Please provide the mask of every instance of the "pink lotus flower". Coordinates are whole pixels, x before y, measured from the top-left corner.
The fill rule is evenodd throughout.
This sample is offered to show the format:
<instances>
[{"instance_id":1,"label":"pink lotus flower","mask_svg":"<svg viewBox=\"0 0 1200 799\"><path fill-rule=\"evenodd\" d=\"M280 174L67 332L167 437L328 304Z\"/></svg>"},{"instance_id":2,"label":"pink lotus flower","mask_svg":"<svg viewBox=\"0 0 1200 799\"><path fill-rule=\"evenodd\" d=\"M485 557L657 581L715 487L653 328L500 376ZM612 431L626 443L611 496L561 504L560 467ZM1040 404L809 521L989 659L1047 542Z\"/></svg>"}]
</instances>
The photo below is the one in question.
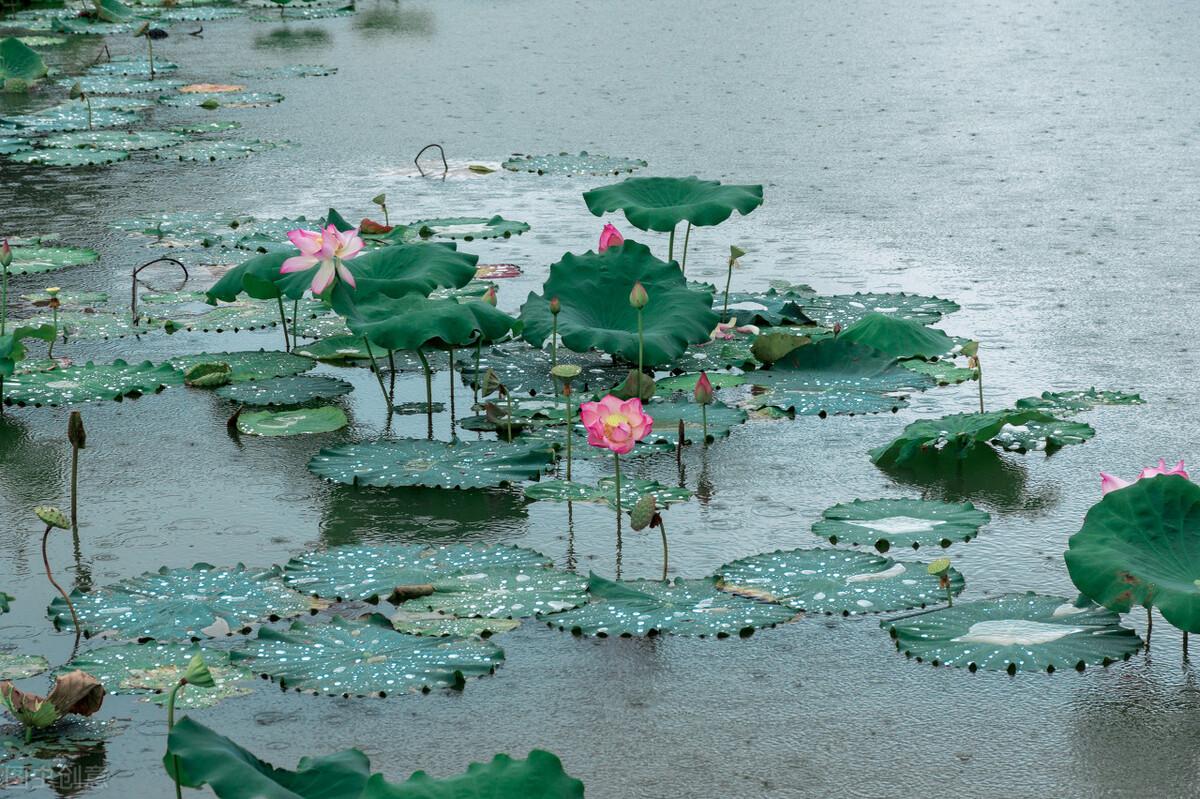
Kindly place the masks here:
<instances>
[{"instance_id":1,"label":"pink lotus flower","mask_svg":"<svg viewBox=\"0 0 1200 799\"><path fill-rule=\"evenodd\" d=\"M580 415L588 434L588 444L608 449L619 455L629 453L636 443L646 437L652 429L653 419L643 411L641 400L636 398L623 401L610 394L596 402L583 403L580 408Z\"/></svg>"},{"instance_id":2,"label":"pink lotus flower","mask_svg":"<svg viewBox=\"0 0 1200 799\"><path fill-rule=\"evenodd\" d=\"M288 258L283 263L280 270L284 274L307 270L319 264L320 266L312 280L311 289L314 296L322 295L339 277L352 287L356 286L355 278L343 262L357 256L365 246L356 229L343 232L337 230L334 225L328 225L323 232L298 229L287 232L288 239L300 250L301 255Z\"/></svg>"},{"instance_id":3,"label":"pink lotus flower","mask_svg":"<svg viewBox=\"0 0 1200 799\"><path fill-rule=\"evenodd\" d=\"M713 386L705 371L701 372L694 388L694 398L697 403L704 405L712 403L713 399Z\"/></svg>"},{"instance_id":4,"label":"pink lotus flower","mask_svg":"<svg viewBox=\"0 0 1200 799\"><path fill-rule=\"evenodd\" d=\"M710 341L715 341L719 339L726 340L733 340L735 331L737 333L757 335L760 333L760 327L753 325L746 325L738 326L736 316L728 322L719 322L716 327L710 334Z\"/></svg>"},{"instance_id":5,"label":"pink lotus flower","mask_svg":"<svg viewBox=\"0 0 1200 799\"><path fill-rule=\"evenodd\" d=\"M599 246L598 251L602 253L610 247L621 245L624 241L623 237L614 225L607 223L602 230L599 241Z\"/></svg>"},{"instance_id":6,"label":"pink lotus flower","mask_svg":"<svg viewBox=\"0 0 1200 799\"><path fill-rule=\"evenodd\" d=\"M1184 460L1180 460L1173 468L1168 468L1165 459L1160 459L1158 465L1144 468L1133 481L1128 481L1104 472L1100 473L1102 481L1102 494L1106 494L1119 489L1124 488L1141 479L1161 475L1177 475L1191 479L1185 468Z\"/></svg>"}]
</instances>

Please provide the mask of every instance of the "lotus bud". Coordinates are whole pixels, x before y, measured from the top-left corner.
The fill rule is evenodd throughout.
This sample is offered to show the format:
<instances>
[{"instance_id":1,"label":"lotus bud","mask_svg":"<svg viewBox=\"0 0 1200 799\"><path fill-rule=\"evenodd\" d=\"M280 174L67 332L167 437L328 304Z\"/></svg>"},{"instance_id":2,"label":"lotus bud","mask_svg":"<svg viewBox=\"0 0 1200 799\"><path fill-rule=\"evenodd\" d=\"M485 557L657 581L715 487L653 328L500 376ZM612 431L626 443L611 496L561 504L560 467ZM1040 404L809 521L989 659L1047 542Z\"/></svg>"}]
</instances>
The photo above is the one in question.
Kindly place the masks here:
<instances>
[{"instance_id":1,"label":"lotus bud","mask_svg":"<svg viewBox=\"0 0 1200 799\"><path fill-rule=\"evenodd\" d=\"M713 387L706 373L702 371L696 383L694 390L694 397L696 402L702 405L710 404L713 400Z\"/></svg>"},{"instance_id":2,"label":"lotus bud","mask_svg":"<svg viewBox=\"0 0 1200 799\"><path fill-rule=\"evenodd\" d=\"M607 223L602 230L599 241L598 252L602 253L610 247L622 245L624 241L623 237L612 223Z\"/></svg>"},{"instance_id":3,"label":"lotus bud","mask_svg":"<svg viewBox=\"0 0 1200 799\"><path fill-rule=\"evenodd\" d=\"M834 327L833 325L832 331L835 338L842 332L842 326L840 322L835 322Z\"/></svg>"},{"instance_id":4,"label":"lotus bud","mask_svg":"<svg viewBox=\"0 0 1200 799\"><path fill-rule=\"evenodd\" d=\"M84 93L82 89L81 83L77 81L71 87L69 93L69 99L81 99Z\"/></svg>"},{"instance_id":5,"label":"lotus bud","mask_svg":"<svg viewBox=\"0 0 1200 799\"><path fill-rule=\"evenodd\" d=\"M70 529L70 523L65 514L58 508L51 506L38 506L33 509L39 519L49 527L55 527L63 529Z\"/></svg>"},{"instance_id":6,"label":"lotus bud","mask_svg":"<svg viewBox=\"0 0 1200 799\"><path fill-rule=\"evenodd\" d=\"M12 260L12 252L8 241L6 238L1 245L0 243L0 267L8 268L11 264Z\"/></svg>"},{"instance_id":7,"label":"lotus bud","mask_svg":"<svg viewBox=\"0 0 1200 799\"><path fill-rule=\"evenodd\" d=\"M497 298L495 286L490 286L482 296L482 301L494 307L497 305Z\"/></svg>"},{"instance_id":8,"label":"lotus bud","mask_svg":"<svg viewBox=\"0 0 1200 799\"><path fill-rule=\"evenodd\" d=\"M643 309L647 305L649 300L648 295L643 285L638 281L636 281L631 291L629 300L632 307L639 310Z\"/></svg>"},{"instance_id":9,"label":"lotus bud","mask_svg":"<svg viewBox=\"0 0 1200 799\"><path fill-rule=\"evenodd\" d=\"M82 449L86 447L86 433L80 411L72 411L69 417L67 436L69 441L73 448Z\"/></svg>"},{"instance_id":10,"label":"lotus bud","mask_svg":"<svg viewBox=\"0 0 1200 799\"><path fill-rule=\"evenodd\" d=\"M651 525L656 512L656 503L654 495L649 493L640 497L630 513L630 525L634 531L640 531Z\"/></svg>"},{"instance_id":11,"label":"lotus bud","mask_svg":"<svg viewBox=\"0 0 1200 799\"><path fill-rule=\"evenodd\" d=\"M558 297L552 297L549 303L549 308L551 313L556 316L561 312L561 303Z\"/></svg>"},{"instance_id":12,"label":"lotus bud","mask_svg":"<svg viewBox=\"0 0 1200 799\"><path fill-rule=\"evenodd\" d=\"M187 684L204 688L210 688L215 687L215 681L201 654L197 653L191 659L187 667L182 680Z\"/></svg>"}]
</instances>

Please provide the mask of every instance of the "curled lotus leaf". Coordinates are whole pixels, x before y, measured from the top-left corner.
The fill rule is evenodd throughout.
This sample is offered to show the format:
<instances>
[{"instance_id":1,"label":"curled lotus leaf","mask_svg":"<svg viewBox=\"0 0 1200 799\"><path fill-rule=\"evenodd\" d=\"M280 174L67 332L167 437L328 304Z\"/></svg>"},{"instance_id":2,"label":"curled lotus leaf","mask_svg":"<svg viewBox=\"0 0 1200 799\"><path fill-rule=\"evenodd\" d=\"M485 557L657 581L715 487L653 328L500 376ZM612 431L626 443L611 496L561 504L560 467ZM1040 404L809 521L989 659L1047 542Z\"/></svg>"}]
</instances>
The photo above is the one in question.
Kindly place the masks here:
<instances>
[{"instance_id":1,"label":"curled lotus leaf","mask_svg":"<svg viewBox=\"0 0 1200 799\"><path fill-rule=\"evenodd\" d=\"M524 233L531 228L527 223L505 219L497 215L489 218L481 217L464 217L442 218L419 220L398 228L404 240L409 242L427 239L445 239L466 241L505 238Z\"/></svg>"},{"instance_id":2,"label":"curled lotus leaf","mask_svg":"<svg viewBox=\"0 0 1200 799\"><path fill-rule=\"evenodd\" d=\"M261 406L276 406L297 405L317 400L328 400L350 393L353 389L352 384L340 379L322 375L301 375L246 381L229 384L216 392L219 397L244 405Z\"/></svg>"},{"instance_id":3,"label":"curled lotus leaf","mask_svg":"<svg viewBox=\"0 0 1200 799\"><path fill-rule=\"evenodd\" d=\"M905 655L931 664L1014 673L1018 671L1049 672L1070 668L1083 671L1087 665L1105 665L1127 659L1143 645L1134 630L1122 626L1116 613L1091 604L1081 607L1061 597L1035 594L1031 592L958 603L953 606L881 623Z\"/></svg>"},{"instance_id":4,"label":"curled lotus leaf","mask_svg":"<svg viewBox=\"0 0 1200 799\"><path fill-rule=\"evenodd\" d=\"M839 340L848 341L869 347L893 358L917 358L930 359L948 355L958 347L959 343L942 331L909 319L899 318L881 313L871 312L840 332Z\"/></svg>"},{"instance_id":5,"label":"curled lotus leaf","mask_svg":"<svg viewBox=\"0 0 1200 799\"><path fill-rule=\"evenodd\" d=\"M616 504L615 479L611 477L601 478L597 486L575 481L545 480L526 487L525 497L535 500L590 502L604 502L615 508ZM688 489L675 486L665 486L653 480L627 478L622 480L621 488L622 506L631 509L643 496L653 496L659 508L689 500L693 493Z\"/></svg>"},{"instance_id":6,"label":"curled lotus leaf","mask_svg":"<svg viewBox=\"0 0 1200 799\"><path fill-rule=\"evenodd\" d=\"M477 341L491 342L500 340L508 336L516 324L514 319L488 303L477 301L463 303L448 299L432 299L416 293L396 298L381 295L354 303L347 315L347 324L354 333L387 350L414 351L428 347L439 349L473 346Z\"/></svg>"},{"instance_id":7,"label":"curled lotus leaf","mask_svg":"<svg viewBox=\"0 0 1200 799\"><path fill-rule=\"evenodd\" d=\"M201 563L189 569L162 569L87 592L73 591L71 597L84 631L90 637L101 636L123 639L152 639L163 641L224 637L247 629L254 623L299 615L319 608L312 599L290 589L278 579L278 570L251 569L241 565L223 568ZM57 596L49 606L49 616L58 629L74 630L70 609L63 598Z\"/></svg>"},{"instance_id":8,"label":"curled lotus leaf","mask_svg":"<svg viewBox=\"0 0 1200 799\"><path fill-rule=\"evenodd\" d=\"M110 694L143 696L158 704L165 704L171 690L184 675L191 660L197 654L201 654L215 682L213 687L188 686L177 695L177 707L195 709L210 707L225 699L250 694L252 690L242 683L254 677L251 673L230 663L227 651L184 643L165 643L150 641L142 644L130 643L99 647L82 651L59 671L81 669L101 680Z\"/></svg>"},{"instance_id":9,"label":"curled lotus leaf","mask_svg":"<svg viewBox=\"0 0 1200 799\"><path fill-rule=\"evenodd\" d=\"M798 611L845 616L924 607L946 601L946 590L940 587L938 576L928 574L925 563L901 562L871 553L828 549L796 549L763 553L730 563L718 570L718 583L723 590L769 602L776 602ZM956 569L950 569L950 588L956 595L964 588L962 575Z\"/></svg>"},{"instance_id":10,"label":"curled lotus leaf","mask_svg":"<svg viewBox=\"0 0 1200 799\"><path fill-rule=\"evenodd\" d=\"M4 403L22 406L57 406L99 401L120 400L158 392L168 386L182 384L182 372L167 364L156 366L148 361L138 364L128 364L120 359L110 364L95 364L89 361L86 365L60 368L42 372L20 373L5 379Z\"/></svg>"},{"instance_id":11,"label":"curled lotus leaf","mask_svg":"<svg viewBox=\"0 0 1200 799\"><path fill-rule=\"evenodd\" d=\"M41 656L0 652L0 680L18 680L39 675L48 670L50 666L47 660Z\"/></svg>"},{"instance_id":12,"label":"curled lotus leaf","mask_svg":"<svg viewBox=\"0 0 1200 799\"><path fill-rule=\"evenodd\" d=\"M645 160L593 154L582 151L577 154L562 152L556 154L536 155L515 154L501 164L502 168L509 171L534 173L540 175L571 176L585 176L618 175L622 173L631 173L648 165Z\"/></svg>"},{"instance_id":13,"label":"curled lotus leaf","mask_svg":"<svg viewBox=\"0 0 1200 799\"><path fill-rule=\"evenodd\" d=\"M805 314L822 327L831 328L838 323L845 329L873 313L916 322L923 325L935 323L946 315L958 311L960 306L953 301L937 297L900 293L858 293L851 295L834 295L812 296L802 302L801 308Z\"/></svg>"},{"instance_id":14,"label":"curled lotus leaf","mask_svg":"<svg viewBox=\"0 0 1200 799\"><path fill-rule=\"evenodd\" d=\"M1070 578L1083 595L1114 612L1127 612L1134 606L1157 608L1165 620L1187 633L1200 632L1200 486L1179 475L1158 475L1108 493L1088 511L1081 529L1069 539L1065 560Z\"/></svg>"},{"instance_id":15,"label":"curled lotus leaf","mask_svg":"<svg viewBox=\"0 0 1200 799\"><path fill-rule=\"evenodd\" d=\"M882 553L893 547L949 546L953 543L970 541L977 535L979 528L990 522L990 514L976 508L971 502L951 503L906 498L902 499L857 500L827 508L812 528L813 533L835 544L872 545Z\"/></svg>"},{"instance_id":16,"label":"curled lotus leaf","mask_svg":"<svg viewBox=\"0 0 1200 799\"><path fill-rule=\"evenodd\" d=\"M316 366L316 362L309 358L285 352L260 350L232 352L204 353L176 356L167 362L176 369L185 369L195 364L217 362L229 364L232 370L231 382L261 381L271 378L295 375L308 371Z\"/></svg>"},{"instance_id":17,"label":"curled lotus leaf","mask_svg":"<svg viewBox=\"0 0 1200 799\"><path fill-rule=\"evenodd\" d=\"M8 37L0 40L0 86L9 80L18 80L31 83L40 79L47 74L47 66L38 52L28 45L15 37Z\"/></svg>"},{"instance_id":18,"label":"curled lotus leaf","mask_svg":"<svg viewBox=\"0 0 1200 799\"><path fill-rule=\"evenodd\" d=\"M498 633L510 632L520 627L520 621L516 619L498 619L482 617L462 618L429 611L413 611L403 607L390 617L393 627L398 631L406 634L433 637L468 637L472 636L487 638Z\"/></svg>"},{"instance_id":19,"label":"curled lotus leaf","mask_svg":"<svg viewBox=\"0 0 1200 799\"><path fill-rule=\"evenodd\" d=\"M476 572L462 573L437 579L432 582L433 593L411 599L404 603L403 608L417 607L463 618L483 617L507 619L518 619L559 612L577 607L588 601L586 580L576 574L542 566L509 566Z\"/></svg>"},{"instance_id":20,"label":"curled lotus leaf","mask_svg":"<svg viewBox=\"0 0 1200 799\"><path fill-rule=\"evenodd\" d=\"M814 324L804 313L800 304L812 294L798 292L794 290L770 288L765 292L729 292L727 308L724 292L714 294L714 307L718 310L723 311L726 318L736 318L739 325L776 326L809 325Z\"/></svg>"},{"instance_id":21,"label":"curled lotus leaf","mask_svg":"<svg viewBox=\"0 0 1200 799\"><path fill-rule=\"evenodd\" d=\"M490 675L504 660L504 652L494 644L474 638L428 638L398 633L385 616L373 614L357 621L335 616L322 625L296 621L285 631L262 626L255 639L230 653L232 661L278 682L283 688L333 696L379 696L443 688L462 689L466 678Z\"/></svg>"},{"instance_id":22,"label":"curled lotus leaf","mask_svg":"<svg viewBox=\"0 0 1200 799\"><path fill-rule=\"evenodd\" d=\"M1095 431L1091 426L1084 423L1055 419L1051 422L1030 421L1019 425L1005 425L991 442L1005 450L1020 452L1037 451L1051 452L1063 446L1084 443L1095 435Z\"/></svg>"},{"instance_id":23,"label":"curled lotus leaf","mask_svg":"<svg viewBox=\"0 0 1200 799\"><path fill-rule=\"evenodd\" d=\"M928 361L923 359L916 358L912 359L902 359L898 361L899 366L929 377L939 386L945 386L978 379L979 373L976 368L958 366L952 359L944 358Z\"/></svg>"},{"instance_id":24,"label":"curled lotus leaf","mask_svg":"<svg viewBox=\"0 0 1200 799\"><path fill-rule=\"evenodd\" d=\"M646 246L631 240L600 253L589 252L582 255L568 253L551 267L541 295L531 293L521 309L524 339L539 348L550 338L554 325L547 298L559 298L562 308L558 318L558 332L565 347L580 353L597 349L636 364L639 357L638 313L628 302L634 283L640 282L650 298L643 315L645 365L667 364L681 356L690 344L706 342L720 317L711 309L711 294L690 288L678 266L655 259Z\"/></svg>"},{"instance_id":25,"label":"curled lotus leaf","mask_svg":"<svg viewBox=\"0 0 1200 799\"><path fill-rule=\"evenodd\" d=\"M725 221L735 210L742 215L749 214L763 203L762 185L724 185L717 181L701 180L693 176L685 178L656 177L627 179L623 182L593 189L582 194L588 209L596 216L619 210L623 211L630 224L642 231L670 232L681 222L686 221L696 226L712 226Z\"/></svg>"},{"instance_id":26,"label":"curled lotus leaf","mask_svg":"<svg viewBox=\"0 0 1200 799\"><path fill-rule=\"evenodd\" d=\"M348 425L348 418L341 408L331 406L278 411L261 411L245 412L238 415L237 430L243 434L262 436L287 436L325 433L340 430Z\"/></svg>"},{"instance_id":27,"label":"curled lotus leaf","mask_svg":"<svg viewBox=\"0 0 1200 799\"><path fill-rule=\"evenodd\" d=\"M611 581L590 573L587 587L592 601L580 608L544 617L548 624L578 635L605 637L655 636L660 634L724 638L732 636L747 637L756 630L788 622L796 616L795 612L777 604L770 604L720 591L713 579L661 581L645 580Z\"/></svg>"},{"instance_id":28,"label":"curled lotus leaf","mask_svg":"<svg viewBox=\"0 0 1200 799\"><path fill-rule=\"evenodd\" d=\"M487 546L468 544L429 546L417 544L397 544L374 546L342 546L306 553L291 559L284 569L283 576L288 585L297 590L336 601L385 599L394 595L398 598L404 595L406 586L431 586L434 582L461 575L469 575L498 570L543 568L551 564L547 557L533 550L512 546Z\"/></svg>"},{"instance_id":29,"label":"curled lotus leaf","mask_svg":"<svg viewBox=\"0 0 1200 799\"><path fill-rule=\"evenodd\" d=\"M0 614L6 613L10 612L10 603L15 600L15 597L6 593L7 592L0 591Z\"/></svg>"},{"instance_id":30,"label":"curled lotus leaf","mask_svg":"<svg viewBox=\"0 0 1200 799\"><path fill-rule=\"evenodd\" d=\"M1038 397L1029 397L1016 400L1015 408L1039 410L1047 413L1066 415L1091 410L1098 405L1138 405L1146 403L1139 394L1119 391L1099 390L1094 387L1090 389L1060 392L1044 392Z\"/></svg>"},{"instance_id":31,"label":"curled lotus leaf","mask_svg":"<svg viewBox=\"0 0 1200 799\"><path fill-rule=\"evenodd\" d=\"M921 419L909 424L900 435L890 443L871 451L872 462L881 466L906 464L927 453L949 454L964 458L976 445L992 440L1007 426L1014 428L1034 423L1054 425L1060 421L1039 411L1000 410L984 413L951 414L937 419Z\"/></svg>"},{"instance_id":32,"label":"curled lotus leaf","mask_svg":"<svg viewBox=\"0 0 1200 799\"><path fill-rule=\"evenodd\" d=\"M555 448L543 442L461 441L451 443L410 439L401 439L342 445L321 450L309 463L309 469L317 475L333 481L353 485L387 487L418 486L462 489L492 487L533 479L551 468L556 457Z\"/></svg>"},{"instance_id":33,"label":"curled lotus leaf","mask_svg":"<svg viewBox=\"0 0 1200 799\"><path fill-rule=\"evenodd\" d=\"M92 249L74 247L33 244L33 245L12 245L13 261L9 268L10 275L40 274L67 268L95 263L99 258L98 253Z\"/></svg>"}]
</instances>

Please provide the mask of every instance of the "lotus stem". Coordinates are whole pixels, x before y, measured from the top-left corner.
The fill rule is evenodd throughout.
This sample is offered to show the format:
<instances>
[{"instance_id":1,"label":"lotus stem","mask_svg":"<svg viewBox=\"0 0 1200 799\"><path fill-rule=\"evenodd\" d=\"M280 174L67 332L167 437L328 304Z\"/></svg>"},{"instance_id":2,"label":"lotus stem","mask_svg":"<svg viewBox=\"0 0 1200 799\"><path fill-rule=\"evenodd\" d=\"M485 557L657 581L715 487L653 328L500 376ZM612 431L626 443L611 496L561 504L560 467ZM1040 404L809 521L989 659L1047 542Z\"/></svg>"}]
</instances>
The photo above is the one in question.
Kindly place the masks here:
<instances>
[{"instance_id":1,"label":"lotus stem","mask_svg":"<svg viewBox=\"0 0 1200 799\"><path fill-rule=\"evenodd\" d=\"M674 261L673 254L674 245L675 237L675 227L673 227L670 232L669 236L668 257L668 262Z\"/></svg>"},{"instance_id":2,"label":"lotus stem","mask_svg":"<svg viewBox=\"0 0 1200 799\"><path fill-rule=\"evenodd\" d=\"M1184 631L1182 635L1182 644L1183 662L1189 662L1188 647L1188 632Z\"/></svg>"},{"instance_id":3,"label":"lotus stem","mask_svg":"<svg viewBox=\"0 0 1200 799\"><path fill-rule=\"evenodd\" d=\"M291 346L288 331L287 320L282 298L280 294L277 298L278 309L281 321L281 325L283 332L285 343L285 352L291 352Z\"/></svg>"},{"instance_id":4,"label":"lotus stem","mask_svg":"<svg viewBox=\"0 0 1200 799\"><path fill-rule=\"evenodd\" d=\"M172 689L168 697L167 707L168 721L168 734L174 727L175 710L176 702L178 693L187 685L187 677L181 679ZM173 756L174 771L173 775L177 799L182 799L182 795L181 784L179 776L179 768L180 766L178 756Z\"/></svg>"},{"instance_id":5,"label":"lotus stem","mask_svg":"<svg viewBox=\"0 0 1200 799\"><path fill-rule=\"evenodd\" d=\"M1148 622L1147 620L1147 629L1145 643L1145 651L1148 652L1150 651L1151 640L1153 624L1153 608L1148 606L1147 611Z\"/></svg>"},{"instance_id":6,"label":"lotus stem","mask_svg":"<svg viewBox=\"0 0 1200 799\"><path fill-rule=\"evenodd\" d=\"M507 428L507 439L508 443L512 443L512 419L513 421L511 398L511 393L506 390L504 392L507 410L506 426Z\"/></svg>"},{"instance_id":7,"label":"lotus stem","mask_svg":"<svg viewBox=\"0 0 1200 799\"><path fill-rule=\"evenodd\" d=\"M3 267L0 271L0 335L4 335L6 330L8 285L9 273L8 267Z\"/></svg>"},{"instance_id":8,"label":"lotus stem","mask_svg":"<svg viewBox=\"0 0 1200 799\"><path fill-rule=\"evenodd\" d=\"M558 338L557 329L557 314L552 314L552 337L551 341L552 369L557 366L557 342Z\"/></svg>"},{"instance_id":9,"label":"lotus stem","mask_svg":"<svg viewBox=\"0 0 1200 799\"><path fill-rule=\"evenodd\" d=\"M426 387L427 409L427 418L428 422L427 433L428 440L433 440L433 422L432 399L432 372L427 358L422 350L419 346L416 350L424 371Z\"/></svg>"},{"instance_id":10,"label":"lotus stem","mask_svg":"<svg viewBox=\"0 0 1200 799\"><path fill-rule=\"evenodd\" d=\"M93 130L93 110L89 95L85 93L83 96L86 104L88 117L88 129L89 131Z\"/></svg>"},{"instance_id":11,"label":"lotus stem","mask_svg":"<svg viewBox=\"0 0 1200 799\"><path fill-rule=\"evenodd\" d=\"M666 534L665 524L660 515L657 520L662 540L663 552L663 571L662 578L665 582L668 578L668 559L669 555L667 533Z\"/></svg>"},{"instance_id":12,"label":"lotus stem","mask_svg":"<svg viewBox=\"0 0 1200 799\"><path fill-rule=\"evenodd\" d=\"M364 336L363 340L370 360L372 365L372 370L376 376L380 388L383 395L388 413L388 420L390 421L393 410L393 406L392 399L387 390L384 384L381 372L372 350L369 340Z\"/></svg>"},{"instance_id":13,"label":"lotus stem","mask_svg":"<svg viewBox=\"0 0 1200 799\"><path fill-rule=\"evenodd\" d=\"M58 318L58 307L52 307L52 316L54 331L54 336L49 343L47 357L51 359L53 358L53 348L58 338L59 333Z\"/></svg>"},{"instance_id":14,"label":"lotus stem","mask_svg":"<svg viewBox=\"0 0 1200 799\"><path fill-rule=\"evenodd\" d=\"M292 330L292 342L298 342L298 310L299 298L295 298L293 305Z\"/></svg>"},{"instance_id":15,"label":"lotus stem","mask_svg":"<svg viewBox=\"0 0 1200 799\"><path fill-rule=\"evenodd\" d=\"M573 414L571 407L571 387L569 381L564 384L563 392L566 402L566 448L567 458L566 479L570 482L572 471L572 441L574 429Z\"/></svg>"},{"instance_id":16,"label":"lotus stem","mask_svg":"<svg viewBox=\"0 0 1200 799\"><path fill-rule=\"evenodd\" d=\"M152 39L147 30L146 39L148 48L149 68L149 79L154 80L155 76L154 57Z\"/></svg>"},{"instance_id":17,"label":"lotus stem","mask_svg":"<svg viewBox=\"0 0 1200 799\"><path fill-rule=\"evenodd\" d=\"M44 565L48 579L63 598L69 609L75 629L75 647L77 650L82 630L75 608L68 594L55 579L49 562L47 545L50 533L54 529L53 525L47 525L42 539L42 552Z\"/></svg>"},{"instance_id":18,"label":"lotus stem","mask_svg":"<svg viewBox=\"0 0 1200 799\"><path fill-rule=\"evenodd\" d=\"M690 234L692 227L692 223L689 221L686 229L683 250L681 268L681 272L686 272L686 264Z\"/></svg>"},{"instance_id":19,"label":"lotus stem","mask_svg":"<svg viewBox=\"0 0 1200 799\"><path fill-rule=\"evenodd\" d=\"M948 607L953 607L953 596L949 574L949 569L948 569L940 575L939 580L941 587L945 588L948 603Z\"/></svg>"},{"instance_id":20,"label":"lotus stem","mask_svg":"<svg viewBox=\"0 0 1200 799\"><path fill-rule=\"evenodd\" d=\"M707 446L709 439L707 427L707 404L701 404L702 414L702 418L703 438L705 446Z\"/></svg>"},{"instance_id":21,"label":"lotus stem","mask_svg":"<svg viewBox=\"0 0 1200 799\"><path fill-rule=\"evenodd\" d=\"M394 402L395 382L396 369L393 349L388 351L389 367L389 388L388 392L390 401Z\"/></svg>"},{"instance_id":22,"label":"lotus stem","mask_svg":"<svg viewBox=\"0 0 1200 799\"><path fill-rule=\"evenodd\" d=\"M480 375L482 337L477 341L475 357L473 384L473 405L478 405L479 397Z\"/></svg>"},{"instance_id":23,"label":"lotus stem","mask_svg":"<svg viewBox=\"0 0 1200 799\"><path fill-rule=\"evenodd\" d=\"M455 436L454 428L456 411L455 402L455 385L456 379L454 358L455 348L451 346L448 351L449 361L450 403L450 415L451 435L453 439Z\"/></svg>"},{"instance_id":24,"label":"lotus stem","mask_svg":"<svg viewBox=\"0 0 1200 799\"><path fill-rule=\"evenodd\" d=\"M614 451L615 485L617 527L618 543L620 539L622 506L621 489L621 478L619 454Z\"/></svg>"},{"instance_id":25,"label":"lotus stem","mask_svg":"<svg viewBox=\"0 0 1200 799\"><path fill-rule=\"evenodd\" d=\"M728 305L731 282L733 263L733 259L730 259L728 267L726 285L724 291L724 296L722 316L722 321L726 321L728 318Z\"/></svg>"}]
</instances>

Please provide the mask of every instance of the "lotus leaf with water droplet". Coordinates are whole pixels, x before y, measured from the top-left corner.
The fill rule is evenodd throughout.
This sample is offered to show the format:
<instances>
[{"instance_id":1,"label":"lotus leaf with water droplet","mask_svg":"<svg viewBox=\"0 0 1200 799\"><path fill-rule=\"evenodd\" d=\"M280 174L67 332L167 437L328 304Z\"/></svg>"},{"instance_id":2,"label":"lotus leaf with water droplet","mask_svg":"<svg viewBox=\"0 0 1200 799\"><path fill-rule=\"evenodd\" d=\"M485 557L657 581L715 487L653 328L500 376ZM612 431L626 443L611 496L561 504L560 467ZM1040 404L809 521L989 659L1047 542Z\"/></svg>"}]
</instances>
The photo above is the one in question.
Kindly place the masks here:
<instances>
[{"instance_id":1,"label":"lotus leaf with water droplet","mask_svg":"<svg viewBox=\"0 0 1200 799\"><path fill-rule=\"evenodd\" d=\"M928 500L903 498L899 499L856 500L826 509L812 528L813 533L835 544L872 545L882 553L893 547L949 546L953 543L970 541L977 535L979 528L990 521L990 513L977 509L971 502L947 503Z\"/></svg>"}]
</instances>

